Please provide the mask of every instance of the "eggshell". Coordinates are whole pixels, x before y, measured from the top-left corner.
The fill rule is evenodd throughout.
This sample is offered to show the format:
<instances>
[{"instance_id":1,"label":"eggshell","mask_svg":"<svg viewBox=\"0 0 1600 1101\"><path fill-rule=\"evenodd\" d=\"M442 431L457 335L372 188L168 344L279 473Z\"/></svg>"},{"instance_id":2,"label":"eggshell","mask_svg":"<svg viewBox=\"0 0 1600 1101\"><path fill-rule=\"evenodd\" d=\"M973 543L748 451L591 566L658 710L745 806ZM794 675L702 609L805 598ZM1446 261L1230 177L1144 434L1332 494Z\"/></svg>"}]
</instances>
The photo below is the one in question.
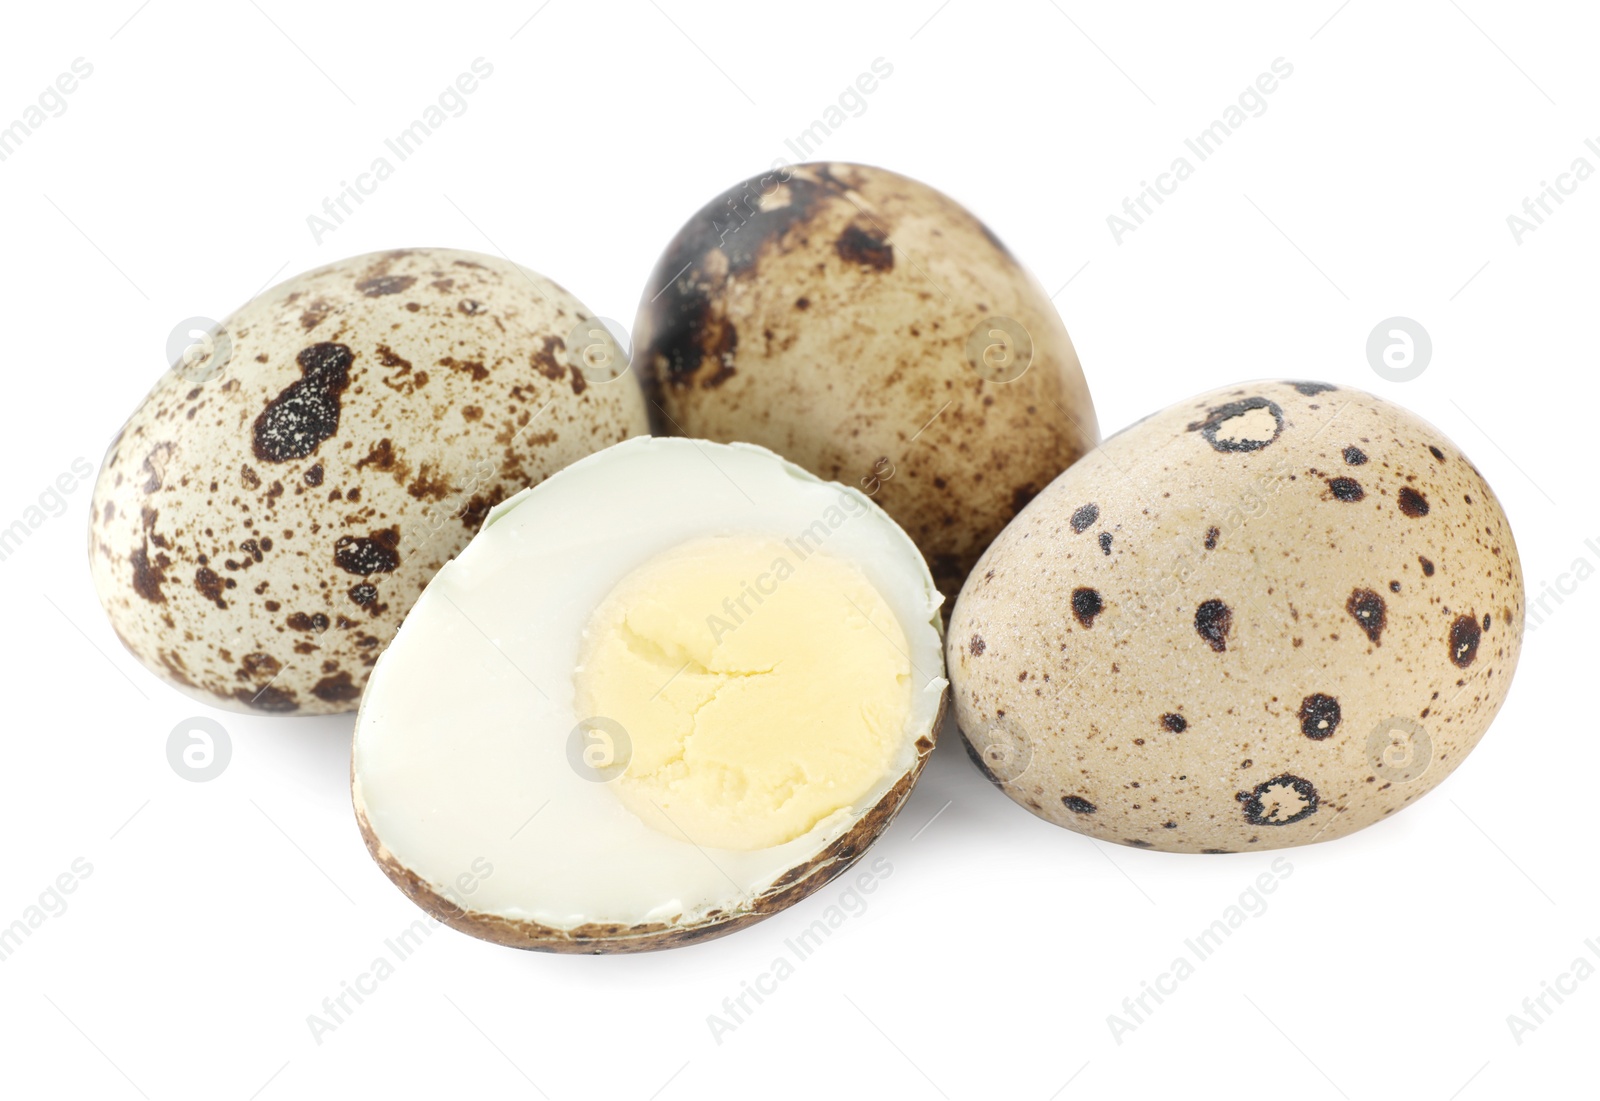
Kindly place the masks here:
<instances>
[{"instance_id":1,"label":"eggshell","mask_svg":"<svg viewBox=\"0 0 1600 1101\"><path fill-rule=\"evenodd\" d=\"M973 759L1008 795L1044 819L1103 840L1181 852L1232 852L1306 844L1350 834L1411 804L1450 774L1478 742L1506 697L1520 650L1524 616L1523 577L1507 517L1477 469L1443 434L1408 411L1365 393L1318 383L1272 381L1220 389L1179 403L1119 433L1057 479L1000 535L975 568L952 613L946 651L957 718Z\"/></svg>"},{"instance_id":2,"label":"eggshell","mask_svg":"<svg viewBox=\"0 0 1600 1101\"><path fill-rule=\"evenodd\" d=\"M930 187L882 169L850 164L804 164L748 180L715 199L689 220L666 249L645 289L634 333L636 355L663 431L721 441L743 440L767 446L819 476L861 487L909 532L949 598L980 553L1023 504L1099 439L1096 420L1075 350L1048 295L990 230L960 204Z\"/></svg>"},{"instance_id":3,"label":"eggshell","mask_svg":"<svg viewBox=\"0 0 1600 1101\"><path fill-rule=\"evenodd\" d=\"M559 285L503 259L453 249L413 249L358 256L297 276L258 296L222 323L232 351L224 364L175 365L142 402L110 447L93 496L89 549L94 585L113 626L128 649L156 674L207 704L237 710L308 714L353 710L373 663L430 577L468 541L493 505L585 455L648 429L636 377L599 369L569 353L568 338L594 315Z\"/></svg>"}]
</instances>

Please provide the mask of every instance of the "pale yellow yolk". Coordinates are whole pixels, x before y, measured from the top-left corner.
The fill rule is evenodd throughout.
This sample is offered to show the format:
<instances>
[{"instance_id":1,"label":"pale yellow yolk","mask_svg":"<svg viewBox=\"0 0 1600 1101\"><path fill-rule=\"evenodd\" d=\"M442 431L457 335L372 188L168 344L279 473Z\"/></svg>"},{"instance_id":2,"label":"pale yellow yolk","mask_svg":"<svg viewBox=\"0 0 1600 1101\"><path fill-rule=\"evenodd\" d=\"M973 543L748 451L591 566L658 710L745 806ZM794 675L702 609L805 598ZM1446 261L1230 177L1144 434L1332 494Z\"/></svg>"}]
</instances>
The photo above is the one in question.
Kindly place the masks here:
<instances>
[{"instance_id":1,"label":"pale yellow yolk","mask_svg":"<svg viewBox=\"0 0 1600 1101\"><path fill-rule=\"evenodd\" d=\"M612 784L620 800L642 820L669 835L700 846L747 850L785 843L867 794L884 777L904 737L912 700L908 641L896 617L876 588L850 563L798 543L758 535L699 539L665 552L629 574L610 592L588 622L575 685L579 720L607 718L627 733L627 768Z\"/></svg>"}]
</instances>

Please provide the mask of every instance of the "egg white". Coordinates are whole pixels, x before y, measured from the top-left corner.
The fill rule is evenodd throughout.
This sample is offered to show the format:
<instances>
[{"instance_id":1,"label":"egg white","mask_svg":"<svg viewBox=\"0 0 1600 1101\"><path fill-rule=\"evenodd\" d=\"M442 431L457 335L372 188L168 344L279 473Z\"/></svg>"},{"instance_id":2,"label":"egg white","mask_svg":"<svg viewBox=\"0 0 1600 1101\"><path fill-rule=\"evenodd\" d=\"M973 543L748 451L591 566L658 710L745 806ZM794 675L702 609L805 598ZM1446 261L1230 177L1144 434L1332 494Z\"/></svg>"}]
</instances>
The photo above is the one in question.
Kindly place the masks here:
<instances>
[{"instance_id":1,"label":"egg white","mask_svg":"<svg viewBox=\"0 0 1600 1101\"><path fill-rule=\"evenodd\" d=\"M825 482L757 445L639 437L591 455L496 508L472 543L433 579L374 669L357 718L353 752L353 800L384 847L437 893L472 911L566 929L589 923L693 922L714 911L736 912L781 876L820 853L887 792L916 760L915 741L932 730L945 686L937 591L920 553L901 529L858 490ZM877 588L902 624L913 669L912 704L895 761L869 793L788 843L752 852L704 848L650 828L622 805L607 785L585 777L568 762L568 738L577 723L573 684L584 628L595 608L622 577L660 552L697 537L749 533L795 538L830 511L846 518L829 532L822 550L854 563Z\"/></svg>"}]
</instances>

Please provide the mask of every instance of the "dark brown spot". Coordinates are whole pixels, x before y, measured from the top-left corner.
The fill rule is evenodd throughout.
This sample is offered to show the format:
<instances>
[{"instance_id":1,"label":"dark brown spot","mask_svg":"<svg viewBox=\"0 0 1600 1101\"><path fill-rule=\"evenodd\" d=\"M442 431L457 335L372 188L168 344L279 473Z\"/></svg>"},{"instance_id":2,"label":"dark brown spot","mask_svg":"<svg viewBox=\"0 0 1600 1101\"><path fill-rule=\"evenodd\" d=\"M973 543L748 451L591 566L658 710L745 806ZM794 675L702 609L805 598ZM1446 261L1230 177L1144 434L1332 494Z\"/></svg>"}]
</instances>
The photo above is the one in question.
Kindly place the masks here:
<instances>
[{"instance_id":1,"label":"dark brown spot","mask_svg":"<svg viewBox=\"0 0 1600 1101\"><path fill-rule=\"evenodd\" d=\"M302 612L290 613L286 620L286 625L294 630L322 632L326 630L330 623L328 616L320 612L309 614Z\"/></svg>"},{"instance_id":2,"label":"dark brown spot","mask_svg":"<svg viewBox=\"0 0 1600 1101\"><path fill-rule=\"evenodd\" d=\"M1392 580L1389 584L1390 592L1397 593L1401 591L1401 582L1397 580Z\"/></svg>"},{"instance_id":3,"label":"dark brown spot","mask_svg":"<svg viewBox=\"0 0 1600 1101\"><path fill-rule=\"evenodd\" d=\"M351 600L358 605L365 607L374 603L377 599L378 594L375 586L368 582L363 582L350 588L348 594Z\"/></svg>"},{"instance_id":4,"label":"dark brown spot","mask_svg":"<svg viewBox=\"0 0 1600 1101\"><path fill-rule=\"evenodd\" d=\"M434 473L431 464L423 463L420 468L415 479L406 487L409 495L419 500L441 501L451 494L452 488L446 475Z\"/></svg>"},{"instance_id":5,"label":"dark brown spot","mask_svg":"<svg viewBox=\"0 0 1600 1101\"><path fill-rule=\"evenodd\" d=\"M1096 590L1086 587L1074 588L1071 598L1073 613L1079 624L1085 628L1092 627L1094 619L1102 611L1104 606L1101 596Z\"/></svg>"},{"instance_id":6,"label":"dark brown spot","mask_svg":"<svg viewBox=\"0 0 1600 1101\"><path fill-rule=\"evenodd\" d=\"M1358 447L1352 445L1346 447L1343 452L1343 457L1345 462L1350 465L1364 465L1368 460L1367 455Z\"/></svg>"},{"instance_id":7,"label":"dark brown spot","mask_svg":"<svg viewBox=\"0 0 1600 1101\"><path fill-rule=\"evenodd\" d=\"M349 573L361 576L390 572L398 567L400 560L398 551L399 539L399 527L389 528L372 532L367 537L342 536L335 542L334 561L339 567Z\"/></svg>"},{"instance_id":8,"label":"dark brown spot","mask_svg":"<svg viewBox=\"0 0 1600 1101\"><path fill-rule=\"evenodd\" d=\"M975 634L971 636L969 644L970 653L975 656L984 654L986 648L985 640L980 636Z\"/></svg>"},{"instance_id":9,"label":"dark brown spot","mask_svg":"<svg viewBox=\"0 0 1600 1101\"><path fill-rule=\"evenodd\" d=\"M1091 802L1084 798L1074 795L1062 796L1062 803L1069 810L1077 814L1095 814L1098 808Z\"/></svg>"},{"instance_id":10,"label":"dark brown spot","mask_svg":"<svg viewBox=\"0 0 1600 1101\"><path fill-rule=\"evenodd\" d=\"M1220 535L1219 529L1213 526L1207 529L1204 541L1204 545L1205 549L1210 550L1215 549Z\"/></svg>"},{"instance_id":11,"label":"dark brown spot","mask_svg":"<svg viewBox=\"0 0 1600 1101\"><path fill-rule=\"evenodd\" d=\"M247 464L242 464L240 469L241 483L247 490L255 491L260 488L262 482L257 472Z\"/></svg>"},{"instance_id":12,"label":"dark brown spot","mask_svg":"<svg viewBox=\"0 0 1600 1101\"><path fill-rule=\"evenodd\" d=\"M323 483L324 477L324 470L320 463L313 466L304 472L303 478L306 483L311 486L319 486Z\"/></svg>"},{"instance_id":13,"label":"dark brown spot","mask_svg":"<svg viewBox=\"0 0 1600 1101\"><path fill-rule=\"evenodd\" d=\"M860 265L879 272L892 271L894 264L893 247L876 227L866 229L851 223L841 234L835 244L838 255L847 263Z\"/></svg>"},{"instance_id":14,"label":"dark brown spot","mask_svg":"<svg viewBox=\"0 0 1600 1101\"><path fill-rule=\"evenodd\" d=\"M1423 556L1419 556L1418 560L1424 576L1432 576L1435 571L1435 567L1432 561Z\"/></svg>"},{"instance_id":15,"label":"dark brown spot","mask_svg":"<svg viewBox=\"0 0 1600 1101\"><path fill-rule=\"evenodd\" d=\"M1331 736L1335 731L1341 719L1341 708L1336 698L1320 693L1315 693L1305 697L1298 712L1303 734L1314 740L1322 740Z\"/></svg>"},{"instance_id":16,"label":"dark brown spot","mask_svg":"<svg viewBox=\"0 0 1600 1101\"><path fill-rule=\"evenodd\" d=\"M299 706L296 693L270 684L261 689L238 688L233 694L235 699L256 710L272 713L283 713L295 711Z\"/></svg>"},{"instance_id":17,"label":"dark brown spot","mask_svg":"<svg viewBox=\"0 0 1600 1101\"><path fill-rule=\"evenodd\" d=\"M1199 431L1215 451L1223 453L1249 452L1259 450L1273 443L1281 434L1284 422L1281 407L1264 397L1255 396L1228 403L1209 410L1207 419L1189 424L1188 431ZM1269 433L1266 427L1267 415L1273 424Z\"/></svg>"},{"instance_id":18,"label":"dark brown spot","mask_svg":"<svg viewBox=\"0 0 1600 1101\"><path fill-rule=\"evenodd\" d=\"M490 371L480 360L464 361L447 356L438 359L438 365L470 375L474 382L481 382L489 377ZM563 342L557 337L545 337L547 348L550 342L560 344ZM565 376L565 369L558 366L556 374L550 377L559 378ZM538 353L535 353L534 358L537 366Z\"/></svg>"},{"instance_id":19,"label":"dark brown spot","mask_svg":"<svg viewBox=\"0 0 1600 1101\"><path fill-rule=\"evenodd\" d=\"M310 689L313 695L326 702L335 703L353 700L361 697L361 688L353 684L349 671L340 671L332 675L323 677Z\"/></svg>"},{"instance_id":20,"label":"dark brown spot","mask_svg":"<svg viewBox=\"0 0 1600 1101\"><path fill-rule=\"evenodd\" d=\"M1296 381L1288 383L1303 396L1312 397L1321 393L1334 391L1339 388L1331 384L1311 381Z\"/></svg>"},{"instance_id":21,"label":"dark brown spot","mask_svg":"<svg viewBox=\"0 0 1600 1101\"><path fill-rule=\"evenodd\" d=\"M1098 538L1099 545L1104 555L1109 556L1112 552L1113 535L1108 532L1102 532Z\"/></svg>"},{"instance_id":22,"label":"dark brown spot","mask_svg":"<svg viewBox=\"0 0 1600 1101\"><path fill-rule=\"evenodd\" d=\"M226 609L229 605L223 597L224 582L221 576L207 566L202 565L197 570L195 576L195 586L198 591L219 608Z\"/></svg>"},{"instance_id":23,"label":"dark brown spot","mask_svg":"<svg viewBox=\"0 0 1600 1101\"><path fill-rule=\"evenodd\" d=\"M356 289L367 297L373 298L401 293L416 283L418 277L411 275L381 275L362 280L356 283Z\"/></svg>"},{"instance_id":24,"label":"dark brown spot","mask_svg":"<svg viewBox=\"0 0 1600 1101\"><path fill-rule=\"evenodd\" d=\"M1169 732L1180 733L1185 731L1188 725L1187 720L1180 714L1174 712L1161 715L1161 723Z\"/></svg>"},{"instance_id":25,"label":"dark brown spot","mask_svg":"<svg viewBox=\"0 0 1600 1101\"><path fill-rule=\"evenodd\" d=\"M308 456L338 430L341 406L340 397L349 384L349 371L354 355L346 345L331 343L319 343L302 350L296 358L304 376L287 387L265 407L254 423L253 451L259 461L279 463Z\"/></svg>"},{"instance_id":26,"label":"dark brown spot","mask_svg":"<svg viewBox=\"0 0 1600 1101\"><path fill-rule=\"evenodd\" d=\"M372 447L367 455L356 462L355 466L358 471L370 466L381 472L388 473L396 473L397 480L403 481L409 468L401 464L399 456L390 439L385 437Z\"/></svg>"},{"instance_id":27,"label":"dark brown spot","mask_svg":"<svg viewBox=\"0 0 1600 1101\"><path fill-rule=\"evenodd\" d=\"M147 539L131 551L129 558L133 573L133 588L136 593L151 603L165 603L166 599L161 587L166 582L165 569L171 563L166 553L158 553L153 561L149 556Z\"/></svg>"},{"instance_id":28,"label":"dark brown spot","mask_svg":"<svg viewBox=\"0 0 1600 1101\"><path fill-rule=\"evenodd\" d=\"M1217 652L1225 652L1227 647L1227 639L1232 623L1231 609L1220 599L1209 599L1198 605L1194 619L1194 626L1199 635Z\"/></svg>"},{"instance_id":29,"label":"dark brown spot","mask_svg":"<svg viewBox=\"0 0 1600 1101\"><path fill-rule=\"evenodd\" d=\"M1429 445L1428 449L1437 461L1443 462L1445 457L1441 449L1433 445Z\"/></svg>"},{"instance_id":30,"label":"dark brown spot","mask_svg":"<svg viewBox=\"0 0 1600 1101\"><path fill-rule=\"evenodd\" d=\"M1365 495L1364 491L1360 484L1354 479L1342 476L1328 479L1327 484L1334 498L1346 502L1357 502L1363 499Z\"/></svg>"},{"instance_id":31,"label":"dark brown spot","mask_svg":"<svg viewBox=\"0 0 1600 1101\"><path fill-rule=\"evenodd\" d=\"M1414 518L1425 516L1429 513L1429 505L1424 495L1407 486L1400 489L1397 496L1398 507L1406 516Z\"/></svg>"},{"instance_id":32,"label":"dark brown spot","mask_svg":"<svg viewBox=\"0 0 1600 1101\"><path fill-rule=\"evenodd\" d=\"M1353 590L1346 604L1346 610L1360 626L1370 641L1375 645L1379 645L1381 634L1386 624L1386 605L1381 595L1370 589L1360 588Z\"/></svg>"},{"instance_id":33,"label":"dark brown spot","mask_svg":"<svg viewBox=\"0 0 1600 1101\"><path fill-rule=\"evenodd\" d=\"M809 308L811 304L809 297L802 296L797 298L794 304L795 309L803 311Z\"/></svg>"},{"instance_id":34,"label":"dark brown spot","mask_svg":"<svg viewBox=\"0 0 1600 1101\"><path fill-rule=\"evenodd\" d=\"M1452 623L1449 636L1450 656L1453 663L1462 669L1471 665L1475 659L1481 638L1481 631L1475 615L1460 615Z\"/></svg>"},{"instance_id":35,"label":"dark brown spot","mask_svg":"<svg viewBox=\"0 0 1600 1101\"><path fill-rule=\"evenodd\" d=\"M1099 510L1097 505L1093 503L1088 503L1075 510L1070 519L1070 525L1075 533L1081 533L1094 524L1099 516Z\"/></svg>"},{"instance_id":36,"label":"dark brown spot","mask_svg":"<svg viewBox=\"0 0 1600 1101\"><path fill-rule=\"evenodd\" d=\"M1258 785L1251 791L1238 793L1235 798L1242 803L1245 818L1251 825L1286 825L1301 821L1318 811L1319 798L1315 788L1308 780L1289 774L1284 774Z\"/></svg>"}]
</instances>

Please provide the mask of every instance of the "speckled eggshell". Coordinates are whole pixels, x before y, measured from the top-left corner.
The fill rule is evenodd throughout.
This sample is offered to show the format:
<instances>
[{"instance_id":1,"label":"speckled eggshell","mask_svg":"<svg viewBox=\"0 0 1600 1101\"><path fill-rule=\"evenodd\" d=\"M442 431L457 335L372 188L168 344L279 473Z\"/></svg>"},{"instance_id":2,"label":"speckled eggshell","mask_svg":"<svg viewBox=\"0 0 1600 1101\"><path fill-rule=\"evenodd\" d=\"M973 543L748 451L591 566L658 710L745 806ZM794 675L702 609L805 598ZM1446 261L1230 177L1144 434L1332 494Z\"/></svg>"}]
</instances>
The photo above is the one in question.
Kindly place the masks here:
<instances>
[{"instance_id":1,"label":"speckled eggshell","mask_svg":"<svg viewBox=\"0 0 1600 1101\"><path fill-rule=\"evenodd\" d=\"M1040 494L983 555L953 609L946 650L958 723L980 768L1012 798L1044 819L1106 841L1178 852L1236 852L1307 844L1351 834L1411 804L1450 774L1482 736L1506 697L1519 654L1524 618L1524 582L1507 517L1481 475L1450 440L1412 413L1368 394L1318 383L1268 381L1214 390L1159 412L1109 439Z\"/></svg>"},{"instance_id":2,"label":"speckled eggshell","mask_svg":"<svg viewBox=\"0 0 1600 1101\"><path fill-rule=\"evenodd\" d=\"M308 714L353 710L375 659L432 575L467 543L493 505L592 451L648 431L642 395L633 373L598 382L567 359L566 336L593 313L550 280L498 258L452 249L411 249L355 257L300 275L258 296L222 323L233 349L223 370L201 381L175 368L162 377L111 444L93 495L89 550L94 585L113 626L127 648L153 672L205 703L234 710Z\"/></svg>"},{"instance_id":3,"label":"speckled eggshell","mask_svg":"<svg viewBox=\"0 0 1600 1101\"><path fill-rule=\"evenodd\" d=\"M749 180L716 198L688 221L667 248L646 286L634 333L636 354L662 430L691 437L760 443L824 478L859 486L901 524L922 551L948 601L984 548L1029 499L1098 440L1096 419L1075 350L1048 295L986 226L958 203L930 187L886 170L851 164L804 164ZM997 316L1019 322L1032 344L1031 357L1017 378L1008 370L980 374L983 348L1009 343L1017 365L1022 342L988 335Z\"/></svg>"}]
</instances>

